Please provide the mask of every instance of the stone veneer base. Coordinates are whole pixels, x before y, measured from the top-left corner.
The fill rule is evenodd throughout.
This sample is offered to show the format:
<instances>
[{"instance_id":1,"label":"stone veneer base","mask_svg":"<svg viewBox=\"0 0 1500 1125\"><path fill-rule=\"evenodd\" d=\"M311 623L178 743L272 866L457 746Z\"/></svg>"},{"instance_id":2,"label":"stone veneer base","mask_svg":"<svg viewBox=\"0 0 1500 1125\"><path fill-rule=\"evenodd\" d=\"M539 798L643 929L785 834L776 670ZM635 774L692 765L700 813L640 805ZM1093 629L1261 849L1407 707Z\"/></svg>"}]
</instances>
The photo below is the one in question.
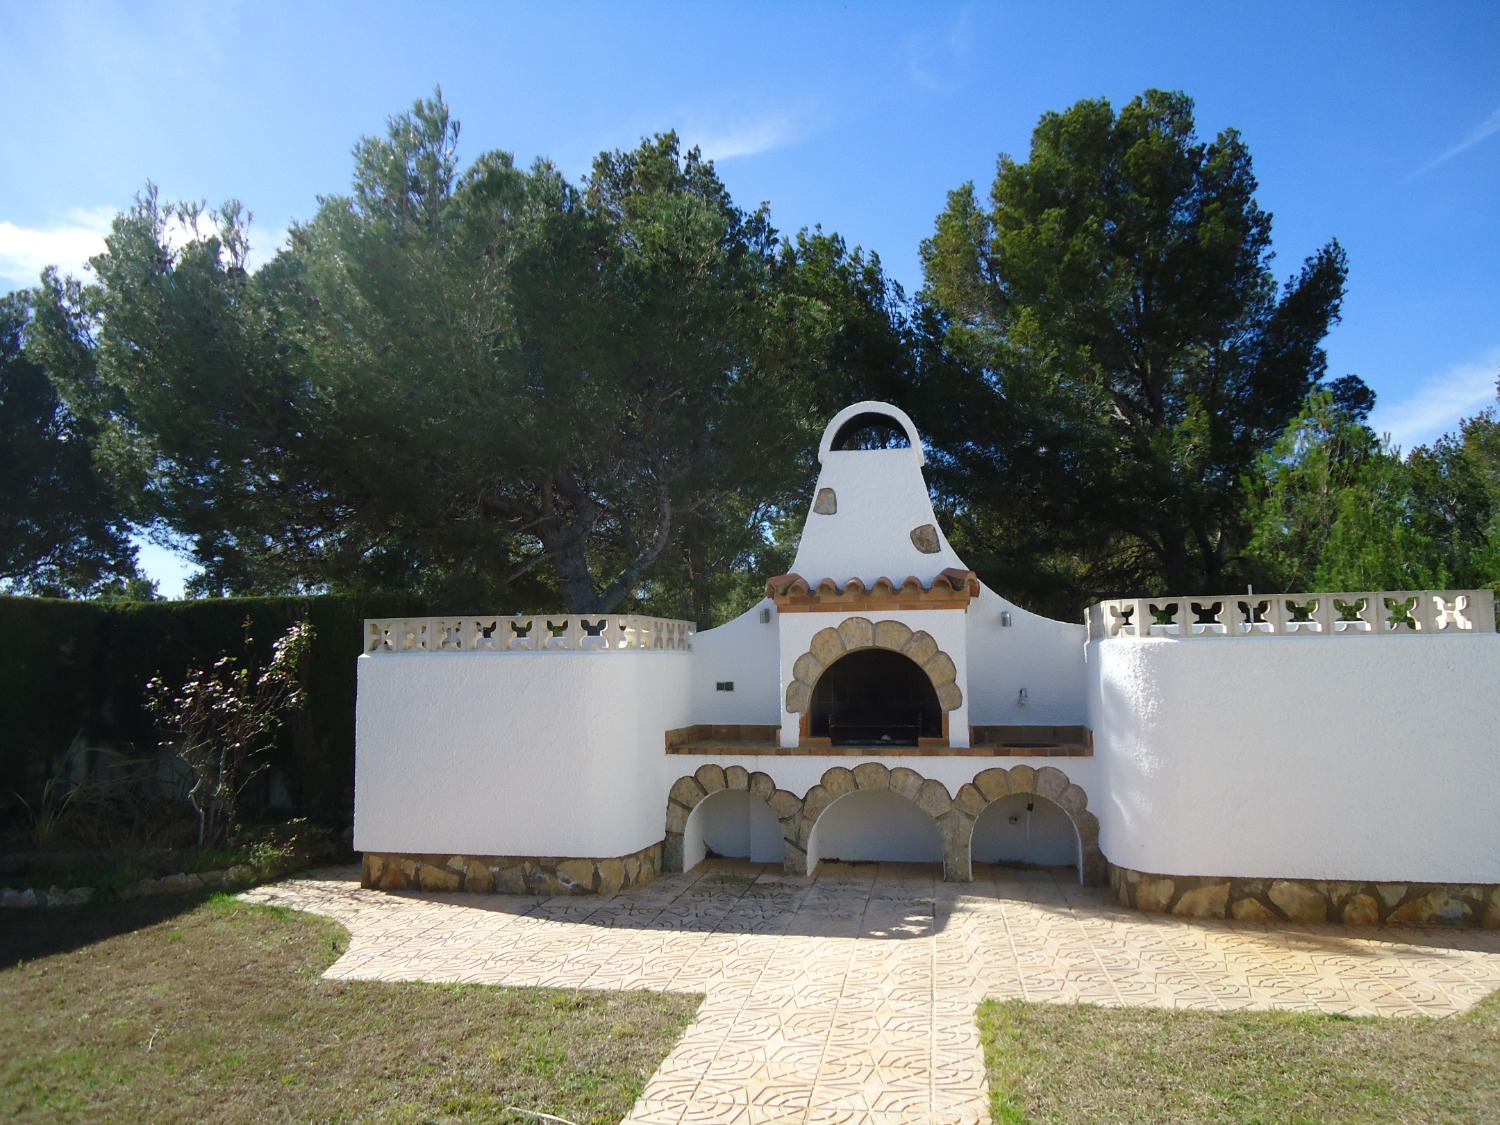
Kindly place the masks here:
<instances>
[{"instance_id":1,"label":"stone veneer base","mask_svg":"<svg viewBox=\"0 0 1500 1125\"><path fill-rule=\"evenodd\" d=\"M626 856L598 859L591 858L395 853L364 853L361 883L364 888L390 890L453 891L538 895L610 894L653 881L661 871L662 845L659 841Z\"/></svg>"},{"instance_id":2,"label":"stone veneer base","mask_svg":"<svg viewBox=\"0 0 1500 1125\"><path fill-rule=\"evenodd\" d=\"M1233 878L1149 874L1109 864L1109 882L1121 905L1148 912L1198 918L1220 918L1261 923L1329 923L1365 926L1388 925L1436 925L1500 930L1500 885L1452 884Z\"/></svg>"}]
</instances>

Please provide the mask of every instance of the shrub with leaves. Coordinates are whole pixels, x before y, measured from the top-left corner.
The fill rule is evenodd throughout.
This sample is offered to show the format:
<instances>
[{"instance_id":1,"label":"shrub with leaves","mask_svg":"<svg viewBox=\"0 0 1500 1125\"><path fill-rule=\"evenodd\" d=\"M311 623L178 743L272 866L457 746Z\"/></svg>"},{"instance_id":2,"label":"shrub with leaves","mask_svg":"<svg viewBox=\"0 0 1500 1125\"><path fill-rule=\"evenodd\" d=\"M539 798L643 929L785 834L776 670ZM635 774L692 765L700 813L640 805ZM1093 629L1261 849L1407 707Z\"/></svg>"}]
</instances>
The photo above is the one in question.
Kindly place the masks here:
<instances>
[{"instance_id":1,"label":"shrub with leaves","mask_svg":"<svg viewBox=\"0 0 1500 1125\"><path fill-rule=\"evenodd\" d=\"M198 819L198 843L200 847L229 842L236 829L239 800L244 788L265 766L259 760L284 716L304 705L305 693L298 671L315 633L306 620L297 623L275 642L271 662L258 671L237 657L225 654L209 669L189 668L182 685L173 689L157 675L146 684L147 704L163 736L162 743L187 770L189 786L186 796ZM251 622L245 621L247 648Z\"/></svg>"}]
</instances>

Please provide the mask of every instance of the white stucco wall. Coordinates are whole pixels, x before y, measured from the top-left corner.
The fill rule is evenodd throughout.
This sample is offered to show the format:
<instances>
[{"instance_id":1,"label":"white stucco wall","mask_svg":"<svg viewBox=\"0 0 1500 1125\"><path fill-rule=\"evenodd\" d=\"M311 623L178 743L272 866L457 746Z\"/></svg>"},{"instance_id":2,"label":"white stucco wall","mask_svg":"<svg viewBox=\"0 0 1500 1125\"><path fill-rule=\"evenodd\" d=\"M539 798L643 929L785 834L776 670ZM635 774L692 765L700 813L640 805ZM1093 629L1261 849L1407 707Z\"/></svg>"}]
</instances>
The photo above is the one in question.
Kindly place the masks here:
<instances>
[{"instance_id":1,"label":"white stucco wall","mask_svg":"<svg viewBox=\"0 0 1500 1125\"><path fill-rule=\"evenodd\" d=\"M1046 618L1018 607L983 585L979 597L970 602L967 613L967 649L969 720L974 725L1066 725L1087 723L1087 686L1084 656L1085 630L1083 626ZM1028 692L1025 706L1017 703L1022 687ZM1001 625L1003 612L1011 613L1011 626Z\"/></svg>"},{"instance_id":2,"label":"white stucco wall","mask_svg":"<svg viewBox=\"0 0 1500 1125\"><path fill-rule=\"evenodd\" d=\"M1101 848L1109 860L1126 867L1161 874L1419 882L1500 883L1500 744L1495 707L1500 695L1500 635L1376 638L1230 638L1111 640L1088 645L1089 725L1094 729L1099 785L1088 804L1101 821Z\"/></svg>"},{"instance_id":3,"label":"white stucco wall","mask_svg":"<svg viewBox=\"0 0 1500 1125\"><path fill-rule=\"evenodd\" d=\"M773 602L768 597L742 615L711 630L697 633L693 638L692 723L775 725L780 721L781 701L778 697L778 615ZM734 683L733 691L717 691L716 684L722 682ZM760 621L761 610L769 611L769 623Z\"/></svg>"},{"instance_id":4,"label":"white stucco wall","mask_svg":"<svg viewBox=\"0 0 1500 1125\"><path fill-rule=\"evenodd\" d=\"M691 653L666 651L556 652L510 654L410 653L363 656L358 664L355 848L362 851L601 857L624 856L663 838L666 789L662 783L663 733L689 722Z\"/></svg>"},{"instance_id":5,"label":"white stucco wall","mask_svg":"<svg viewBox=\"0 0 1500 1125\"><path fill-rule=\"evenodd\" d=\"M842 410L826 427L819 454L820 471L814 495L826 487L833 490L838 501L836 514L820 514L810 509L791 570L814 584L829 577L842 586L857 576L867 587L883 576L899 585L907 576L915 576L927 586L943 569L964 567L938 526L922 471L923 455L916 429L903 411L883 403L862 402ZM865 412L884 415L905 429L912 443L911 448L876 450L833 450L830 444L845 421ZM931 555L918 550L911 538L911 530L931 523L937 530L939 550Z\"/></svg>"}]
</instances>

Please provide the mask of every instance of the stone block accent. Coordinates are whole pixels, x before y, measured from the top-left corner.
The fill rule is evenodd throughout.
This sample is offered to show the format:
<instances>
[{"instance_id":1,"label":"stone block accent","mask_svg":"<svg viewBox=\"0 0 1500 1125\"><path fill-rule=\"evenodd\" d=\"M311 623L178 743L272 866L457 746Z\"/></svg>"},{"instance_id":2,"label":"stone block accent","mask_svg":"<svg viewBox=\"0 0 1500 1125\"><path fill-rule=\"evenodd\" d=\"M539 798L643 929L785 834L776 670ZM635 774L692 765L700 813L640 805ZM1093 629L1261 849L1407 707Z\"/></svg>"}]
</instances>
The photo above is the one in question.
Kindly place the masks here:
<instances>
[{"instance_id":1,"label":"stone block accent","mask_svg":"<svg viewBox=\"0 0 1500 1125\"><path fill-rule=\"evenodd\" d=\"M1223 917L1228 903L1229 883L1224 881L1197 888L1179 896L1171 912L1177 915L1200 918L1214 918Z\"/></svg>"},{"instance_id":2,"label":"stone block accent","mask_svg":"<svg viewBox=\"0 0 1500 1125\"><path fill-rule=\"evenodd\" d=\"M1247 898L1236 900L1231 907L1232 916L1237 920L1255 923L1273 923L1281 920L1270 908L1266 906L1257 898Z\"/></svg>"},{"instance_id":3,"label":"stone block accent","mask_svg":"<svg viewBox=\"0 0 1500 1125\"><path fill-rule=\"evenodd\" d=\"M706 792L701 784L693 777L680 777L672 786L669 792L669 799L690 808L694 806L706 796Z\"/></svg>"},{"instance_id":4,"label":"stone block accent","mask_svg":"<svg viewBox=\"0 0 1500 1125\"><path fill-rule=\"evenodd\" d=\"M897 620L884 620L874 624L873 643L876 647L898 652L913 635L909 627Z\"/></svg>"},{"instance_id":5,"label":"stone block accent","mask_svg":"<svg viewBox=\"0 0 1500 1125\"><path fill-rule=\"evenodd\" d=\"M910 540L919 552L930 554L937 553L941 548L937 531L933 524L924 524L910 530Z\"/></svg>"},{"instance_id":6,"label":"stone block accent","mask_svg":"<svg viewBox=\"0 0 1500 1125\"><path fill-rule=\"evenodd\" d=\"M803 713L808 711L811 706L812 685L801 680L795 680L787 687L786 700L786 709L791 713Z\"/></svg>"},{"instance_id":7,"label":"stone block accent","mask_svg":"<svg viewBox=\"0 0 1500 1125\"><path fill-rule=\"evenodd\" d=\"M1366 894L1357 893L1350 896L1344 905L1340 918L1345 925L1365 926L1378 925L1380 918L1379 905L1376 899Z\"/></svg>"},{"instance_id":8,"label":"stone block accent","mask_svg":"<svg viewBox=\"0 0 1500 1125\"><path fill-rule=\"evenodd\" d=\"M361 885L366 888L387 890L548 895L610 894L652 881L662 869L664 844L657 842L627 856L606 858L442 855L394 853L365 853L362 863ZM676 840L680 852L680 833Z\"/></svg>"},{"instance_id":9,"label":"stone block accent","mask_svg":"<svg viewBox=\"0 0 1500 1125\"><path fill-rule=\"evenodd\" d=\"M1075 817L1085 810L1087 799L1085 792L1075 784L1069 784L1063 792L1055 798L1057 804L1063 808L1071 817Z\"/></svg>"},{"instance_id":10,"label":"stone block accent","mask_svg":"<svg viewBox=\"0 0 1500 1125\"><path fill-rule=\"evenodd\" d=\"M890 790L908 799L915 800L925 779L917 771L904 766L898 766L890 770L889 782Z\"/></svg>"},{"instance_id":11,"label":"stone block accent","mask_svg":"<svg viewBox=\"0 0 1500 1125\"><path fill-rule=\"evenodd\" d=\"M904 655L920 666L924 664L940 651L935 639L923 630L912 635L899 650Z\"/></svg>"},{"instance_id":12,"label":"stone block accent","mask_svg":"<svg viewBox=\"0 0 1500 1125\"><path fill-rule=\"evenodd\" d=\"M812 824L835 798L824 785L818 784L809 789L803 798L802 816L805 823Z\"/></svg>"},{"instance_id":13,"label":"stone block accent","mask_svg":"<svg viewBox=\"0 0 1500 1125\"><path fill-rule=\"evenodd\" d=\"M844 619L837 628L838 634L844 645L846 651L855 651L874 647L874 623L867 618L855 616Z\"/></svg>"},{"instance_id":14,"label":"stone block accent","mask_svg":"<svg viewBox=\"0 0 1500 1125\"><path fill-rule=\"evenodd\" d=\"M951 797L943 784L935 780L928 780L923 783L915 803L936 820L952 809Z\"/></svg>"},{"instance_id":15,"label":"stone block accent","mask_svg":"<svg viewBox=\"0 0 1500 1125\"><path fill-rule=\"evenodd\" d=\"M826 515L833 515L837 513L837 499L835 490L829 487L822 487L817 492L812 509L815 514Z\"/></svg>"},{"instance_id":16,"label":"stone block accent","mask_svg":"<svg viewBox=\"0 0 1500 1125\"><path fill-rule=\"evenodd\" d=\"M1260 879L1150 874L1108 864L1108 879L1121 905L1148 912L1205 918L1225 918L1263 924L1303 924L1334 923L1352 926L1408 925L1500 929L1500 885L1402 884L1294 879Z\"/></svg>"},{"instance_id":17,"label":"stone block accent","mask_svg":"<svg viewBox=\"0 0 1500 1125\"><path fill-rule=\"evenodd\" d=\"M1070 784L1067 775L1055 767L1045 766L1037 770L1035 781L1035 793L1048 799L1059 803L1062 795L1068 788Z\"/></svg>"},{"instance_id":18,"label":"stone block accent","mask_svg":"<svg viewBox=\"0 0 1500 1125\"><path fill-rule=\"evenodd\" d=\"M724 789L726 785L725 772L722 767L714 763L708 763L698 768L694 775L706 794L716 792Z\"/></svg>"},{"instance_id":19,"label":"stone block accent","mask_svg":"<svg viewBox=\"0 0 1500 1125\"><path fill-rule=\"evenodd\" d=\"M858 786L852 771L844 767L833 767L824 773L821 783L835 799L856 790Z\"/></svg>"},{"instance_id":20,"label":"stone block accent","mask_svg":"<svg viewBox=\"0 0 1500 1125\"><path fill-rule=\"evenodd\" d=\"M960 813L972 819L982 813L988 802L978 788L972 783L964 783L953 797L953 807Z\"/></svg>"},{"instance_id":21,"label":"stone block accent","mask_svg":"<svg viewBox=\"0 0 1500 1125\"><path fill-rule=\"evenodd\" d=\"M1290 921L1302 923L1320 923L1327 920L1329 904L1326 891L1322 893L1304 884L1283 879L1272 882L1267 894L1271 902Z\"/></svg>"},{"instance_id":22,"label":"stone block accent","mask_svg":"<svg viewBox=\"0 0 1500 1125\"><path fill-rule=\"evenodd\" d=\"M973 783L983 796L989 801L993 801L1010 793L1010 772L1001 766L982 771L976 776Z\"/></svg>"}]
</instances>

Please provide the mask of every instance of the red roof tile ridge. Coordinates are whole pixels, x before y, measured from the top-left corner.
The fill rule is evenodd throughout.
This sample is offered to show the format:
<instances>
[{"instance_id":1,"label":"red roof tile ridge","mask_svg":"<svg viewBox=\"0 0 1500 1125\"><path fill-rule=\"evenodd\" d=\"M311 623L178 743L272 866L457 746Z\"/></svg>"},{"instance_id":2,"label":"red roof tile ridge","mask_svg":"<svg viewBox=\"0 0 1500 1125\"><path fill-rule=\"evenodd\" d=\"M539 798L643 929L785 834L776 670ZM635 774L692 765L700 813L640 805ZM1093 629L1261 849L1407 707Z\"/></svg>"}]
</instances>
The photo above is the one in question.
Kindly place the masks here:
<instances>
[{"instance_id":1,"label":"red roof tile ridge","mask_svg":"<svg viewBox=\"0 0 1500 1125\"><path fill-rule=\"evenodd\" d=\"M794 572L776 576L766 581L767 596L779 597L800 594L828 593L838 595L848 592L867 594L882 592L892 593L909 590L928 591L943 585L956 592L967 589L972 596L977 596L979 589L978 575L971 570L950 567L943 570L927 584L914 575L909 575L899 583L884 574L867 586L861 578L855 576L842 583L830 576L821 578L815 583Z\"/></svg>"}]
</instances>

